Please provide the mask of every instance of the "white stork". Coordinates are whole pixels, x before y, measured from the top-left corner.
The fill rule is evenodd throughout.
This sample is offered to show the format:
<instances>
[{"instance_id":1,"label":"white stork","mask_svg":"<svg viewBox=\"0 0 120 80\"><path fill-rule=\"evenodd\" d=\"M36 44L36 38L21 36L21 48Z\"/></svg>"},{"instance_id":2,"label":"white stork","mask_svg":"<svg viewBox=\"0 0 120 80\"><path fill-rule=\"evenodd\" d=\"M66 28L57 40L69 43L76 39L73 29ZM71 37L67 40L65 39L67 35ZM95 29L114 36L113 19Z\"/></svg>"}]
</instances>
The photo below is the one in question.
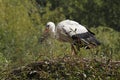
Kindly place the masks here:
<instances>
[{"instance_id":1,"label":"white stork","mask_svg":"<svg viewBox=\"0 0 120 80\"><path fill-rule=\"evenodd\" d=\"M100 42L95 38L94 33L87 29L83 26L78 23L78 22L70 20L63 20L65 21L61 21L56 27L55 24L52 22L48 22L46 25L45 34L50 33L50 35L54 36L54 37L60 41L67 42L69 42L71 45L71 51L72 55L77 54L77 53L76 49L79 50L81 47L86 47L84 48L89 49L97 46L100 45ZM76 48L74 47L76 46Z\"/></svg>"}]
</instances>

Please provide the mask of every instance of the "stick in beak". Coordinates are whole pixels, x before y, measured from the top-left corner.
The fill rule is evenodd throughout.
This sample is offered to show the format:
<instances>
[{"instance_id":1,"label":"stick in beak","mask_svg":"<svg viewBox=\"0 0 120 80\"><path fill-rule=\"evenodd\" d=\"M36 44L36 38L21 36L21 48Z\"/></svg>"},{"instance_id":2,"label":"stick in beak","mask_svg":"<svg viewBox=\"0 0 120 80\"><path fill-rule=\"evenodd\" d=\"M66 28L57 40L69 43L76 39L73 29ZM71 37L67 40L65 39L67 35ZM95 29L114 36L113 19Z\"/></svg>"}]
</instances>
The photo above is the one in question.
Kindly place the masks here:
<instances>
[{"instance_id":1,"label":"stick in beak","mask_svg":"<svg viewBox=\"0 0 120 80\"><path fill-rule=\"evenodd\" d=\"M49 31L49 27L46 27L44 31L44 33L50 32Z\"/></svg>"},{"instance_id":2,"label":"stick in beak","mask_svg":"<svg viewBox=\"0 0 120 80\"><path fill-rule=\"evenodd\" d=\"M46 27L43 33L39 39L38 41L41 43L47 39L49 35L49 27Z\"/></svg>"}]
</instances>

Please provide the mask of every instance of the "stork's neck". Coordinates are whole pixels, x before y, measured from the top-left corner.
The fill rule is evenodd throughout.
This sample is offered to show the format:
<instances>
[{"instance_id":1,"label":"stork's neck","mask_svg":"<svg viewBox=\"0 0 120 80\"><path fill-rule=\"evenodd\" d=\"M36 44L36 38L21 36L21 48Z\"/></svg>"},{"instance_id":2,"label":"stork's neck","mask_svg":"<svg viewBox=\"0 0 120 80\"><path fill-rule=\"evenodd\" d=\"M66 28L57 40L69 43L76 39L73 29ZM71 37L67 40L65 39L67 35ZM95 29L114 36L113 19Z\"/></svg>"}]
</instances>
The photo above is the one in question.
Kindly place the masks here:
<instances>
[{"instance_id":1,"label":"stork's neck","mask_svg":"<svg viewBox=\"0 0 120 80\"><path fill-rule=\"evenodd\" d=\"M55 37L56 32L55 25L52 25L51 32L53 37Z\"/></svg>"},{"instance_id":2,"label":"stork's neck","mask_svg":"<svg viewBox=\"0 0 120 80\"><path fill-rule=\"evenodd\" d=\"M52 32L55 33L55 26L52 28Z\"/></svg>"}]
</instances>

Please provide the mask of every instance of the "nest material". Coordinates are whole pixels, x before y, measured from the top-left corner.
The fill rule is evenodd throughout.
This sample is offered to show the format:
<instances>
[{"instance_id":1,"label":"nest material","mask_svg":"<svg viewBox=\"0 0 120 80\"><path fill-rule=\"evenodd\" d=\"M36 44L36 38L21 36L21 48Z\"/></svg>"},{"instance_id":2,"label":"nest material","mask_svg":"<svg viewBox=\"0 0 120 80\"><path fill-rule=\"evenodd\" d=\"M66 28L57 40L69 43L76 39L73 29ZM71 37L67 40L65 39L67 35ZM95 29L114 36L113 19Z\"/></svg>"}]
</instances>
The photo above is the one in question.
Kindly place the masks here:
<instances>
[{"instance_id":1,"label":"nest material","mask_svg":"<svg viewBox=\"0 0 120 80\"><path fill-rule=\"evenodd\" d=\"M92 60L86 59L80 59L76 57L65 57L63 58L56 59L50 60L45 60L37 62L36 62L29 64L26 66L16 69L12 70L11 72L6 80L13 80L17 78L17 80L22 80L20 79L29 80L33 79L38 80L57 80L55 79L61 80L78 79L83 79L81 80L86 79L86 80L89 79L105 79L109 78L116 79L120 79L120 62L118 61L112 61L110 60L104 61L93 59Z\"/></svg>"}]
</instances>

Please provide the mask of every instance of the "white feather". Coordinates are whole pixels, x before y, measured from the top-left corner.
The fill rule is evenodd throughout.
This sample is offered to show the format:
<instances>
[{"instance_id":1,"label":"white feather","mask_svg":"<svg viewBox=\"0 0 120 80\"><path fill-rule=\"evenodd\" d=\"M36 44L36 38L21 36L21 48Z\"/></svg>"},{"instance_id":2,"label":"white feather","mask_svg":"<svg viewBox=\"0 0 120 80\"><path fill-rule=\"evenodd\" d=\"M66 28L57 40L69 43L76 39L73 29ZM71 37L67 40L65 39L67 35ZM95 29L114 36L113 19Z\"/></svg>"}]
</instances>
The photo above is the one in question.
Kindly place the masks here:
<instances>
[{"instance_id":1,"label":"white feather","mask_svg":"<svg viewBox=\"0 0 120 80\"><path fill-rule=\"evenodd\" d=\"M83 26L76 22L71 20L65 20L61 22L57 25L56 29L57 31L56 32L58 32L59 29L61 31L61 34L66 34L64 33L64 30L71 36L76 34L82 34L82 33L85 33L89 31ZM63 30L63 29L65 29ZM59 34L59 33L58 33Z\"/></svg>"}]
</instances>

